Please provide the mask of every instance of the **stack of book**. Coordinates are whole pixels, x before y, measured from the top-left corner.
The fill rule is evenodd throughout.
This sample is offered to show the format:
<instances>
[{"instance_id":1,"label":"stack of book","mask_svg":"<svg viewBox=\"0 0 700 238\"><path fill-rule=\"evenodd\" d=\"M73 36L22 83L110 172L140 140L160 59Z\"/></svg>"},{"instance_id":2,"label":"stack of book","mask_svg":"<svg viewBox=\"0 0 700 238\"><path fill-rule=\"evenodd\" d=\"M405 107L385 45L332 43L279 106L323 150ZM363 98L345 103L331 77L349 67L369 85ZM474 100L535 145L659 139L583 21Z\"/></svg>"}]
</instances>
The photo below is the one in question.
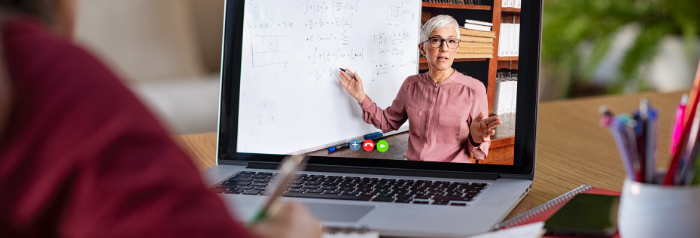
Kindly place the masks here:
<instances>
[{"instance_id":1,"label":"stack of book","mask_svg":"<svg viewBox=\"0 0 700 238\"><path fill-rule=\"evenodd\" d=\"M423 0L423 2L438 3L458 4L467 5L485 5L485 0Z\"/></svg>"},{"instance_id":2,"label":"stack of book","mask_svg":"<svg viewBox=\"0 0 700 238\"><path fill-rule=\"evenodd\" d=\"M495 94L494 107L493 112L497 114L516 113L517 91L517 80L518 82L517 70L503 69L499 69L497 72L497 76L495 90Z\"/></svg>"},{"instance_id":3,"label":"stack of book","mask_svg":"<svg viewBox=\"0 0 700 238\"><path fill-rule=\"evenodd\" d=\"M461 37L460 35L461 42L455 58L492 58L494 51L493 43L496 36L495 32L491 31L492 23L480 21L470 20L466 19L464 27L460 28Z\"/></svg>"}]
</instances>

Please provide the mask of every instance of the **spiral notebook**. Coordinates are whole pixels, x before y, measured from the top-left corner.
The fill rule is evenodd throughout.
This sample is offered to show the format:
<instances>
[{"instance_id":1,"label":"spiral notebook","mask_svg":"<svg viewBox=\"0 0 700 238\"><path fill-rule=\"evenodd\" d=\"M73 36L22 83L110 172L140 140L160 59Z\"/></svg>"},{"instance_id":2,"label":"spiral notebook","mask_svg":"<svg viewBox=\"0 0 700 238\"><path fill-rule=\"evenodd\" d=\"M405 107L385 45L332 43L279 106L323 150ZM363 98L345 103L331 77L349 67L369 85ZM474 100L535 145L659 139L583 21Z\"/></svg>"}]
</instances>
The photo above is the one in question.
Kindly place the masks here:
<instances>
[{"instance_id":1,"label":"spiral notebook","mask_svg":"<svg viewBox=\"0 0 700 238\"><path fill-rule=\"evenodd\" d=\"M524 225L547 220L550 217L576 195L582 193L606 195L611 195L620 196L620 192L593 187L585 184L545 203L503 222L500 223L494 228L499 229L505 229L517 226Z\"/></svg>"},{"instance_id":2,"label":"spiral notebook","mask_svg":"<svg viewBox=\"0 0 700 238\"><path fill-rule=\"evenodd\" d=\"M369 229L362 227L364 228L345 227L347 228L330 227L326 227L323 234L322 238L379 238L379 233L375 231L370 231Z\"/></svg>"}]
</instances>

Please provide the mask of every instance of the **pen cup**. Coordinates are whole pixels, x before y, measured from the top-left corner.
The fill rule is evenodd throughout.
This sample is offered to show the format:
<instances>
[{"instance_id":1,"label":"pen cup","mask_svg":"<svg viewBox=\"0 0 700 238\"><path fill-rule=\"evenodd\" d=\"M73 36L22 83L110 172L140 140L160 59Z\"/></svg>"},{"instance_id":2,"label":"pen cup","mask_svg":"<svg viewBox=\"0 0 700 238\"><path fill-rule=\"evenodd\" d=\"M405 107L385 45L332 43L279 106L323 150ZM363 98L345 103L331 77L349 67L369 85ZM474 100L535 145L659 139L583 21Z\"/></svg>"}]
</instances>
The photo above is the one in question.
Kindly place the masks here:
<instances>
[{"instance_id":1,"label":"pen cup","mask_svg":"<svg viewBox=\"0 0 700 238\"><path fill-rule=\"evenodd\" d=\"M700 197L700 186L664 186L656 184L649 184L632 181L628 179L625 181L622 193L618 215L618 220L619 232L621 237L637 237L641 238L650 237L697 237L700 232Z\"/></svg>"}]
</instances>

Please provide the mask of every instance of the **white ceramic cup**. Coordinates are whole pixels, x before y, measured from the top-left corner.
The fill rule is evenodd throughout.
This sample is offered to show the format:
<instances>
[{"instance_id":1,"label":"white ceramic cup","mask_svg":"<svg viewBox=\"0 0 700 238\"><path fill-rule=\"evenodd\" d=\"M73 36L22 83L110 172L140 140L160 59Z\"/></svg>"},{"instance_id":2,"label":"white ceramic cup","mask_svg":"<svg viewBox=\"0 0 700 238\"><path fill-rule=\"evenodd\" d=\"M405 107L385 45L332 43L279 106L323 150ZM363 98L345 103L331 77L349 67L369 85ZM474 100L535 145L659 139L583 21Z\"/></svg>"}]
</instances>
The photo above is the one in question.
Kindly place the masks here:
<instances>
[{"instance_id":1,"label":"white ceramic cup","mask_svg":"<svg viewBox=\"0 0 700 238\"><path fill-rule=\"evenodd\" d=\"M669 237L700 237L700 186L665 186L654 184L648 184L636 182L626 179L622 193L618 215L618 224L620 236L624 238Z\"/></svg>"}]
</instances>

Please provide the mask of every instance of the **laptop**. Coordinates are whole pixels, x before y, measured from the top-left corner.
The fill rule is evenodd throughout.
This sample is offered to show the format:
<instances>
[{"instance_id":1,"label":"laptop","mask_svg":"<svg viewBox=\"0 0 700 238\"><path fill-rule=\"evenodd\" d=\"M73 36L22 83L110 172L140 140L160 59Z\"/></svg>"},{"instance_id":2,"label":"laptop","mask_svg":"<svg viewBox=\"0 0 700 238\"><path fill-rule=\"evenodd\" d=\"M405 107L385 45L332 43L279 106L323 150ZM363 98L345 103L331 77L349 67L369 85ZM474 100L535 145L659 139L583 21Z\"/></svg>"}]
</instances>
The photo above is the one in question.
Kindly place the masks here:
<instances>
[{"instance_id":1,"label":"laptop","mask_svg":"<svg viewBox=\"0 0 700 238\"><path fill-rule=\"evenodd\" d=\"M542 0L524 1L519 12L502 14L519 17L519 30L499 31L503 39L493 39L502 47L516 47L519 53L492 64L493 59L456 60L453 66L459 72L482 82L489 94L493 112L498 112L504 124L497 126L485 159L473 158L466 144L446 149L468 154L459 161L434 161L439 157L444 160L444 154L424 153L418 158L406 151L420 151L415 142L425 135L411 136L411 130L421 131L429 122L408 119L391 130L380 130L364 115L362 107L340 86L340 68L349 68L363 79L365 92L381 110L391 106L404 81L411 76L424 73L417 50L422 9L420 0L354 1L302 1L272 0L268 1L228 0L225 7L217 165L202 172L208 186L224 200L234 217L242 222L249 222L256 208L265 200L264 190L276 173L276 168L286 155L305 154L310 156L306 166L280 199L301 202L326 226L367 228L378 232L383 236L419 237L460 237L487 232L506 217L530 190L535 173L535 157ZM449 10L461 25L467 20L491 21L493 10ZM457 126L452 130L441 130L448 135L437 140L457 139L466 141L465 128ZM411 108L413 116L427 114L429 109ZM499 67L498 72L488 72L492 66Z\"/></svg>"}]
</instances>

